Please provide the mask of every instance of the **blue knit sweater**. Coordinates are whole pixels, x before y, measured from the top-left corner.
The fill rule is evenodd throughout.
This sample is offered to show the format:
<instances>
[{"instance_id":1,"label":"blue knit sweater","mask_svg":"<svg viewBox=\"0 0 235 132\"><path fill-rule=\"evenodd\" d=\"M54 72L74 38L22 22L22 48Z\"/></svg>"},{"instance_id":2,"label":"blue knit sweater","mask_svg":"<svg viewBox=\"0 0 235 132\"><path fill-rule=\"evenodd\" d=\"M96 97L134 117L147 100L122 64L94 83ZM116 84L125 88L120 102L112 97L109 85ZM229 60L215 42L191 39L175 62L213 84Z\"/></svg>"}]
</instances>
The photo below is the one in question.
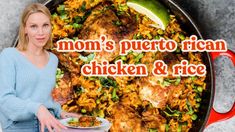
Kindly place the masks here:
<instances>
[{"instance_id":1,"label":"blue knit sweater","mask_svg":"<svg viewBox=\"0 0 235 132\"><path fill-rule=\"evenodd\" d=\"M55 84L55 79L56 70L58 63L58 58L52 53L50 53L49 61L45 67L39 68L34 65L15 48L5 48L0 54L0 122L3 128L7 127L13 123L13 121L21 121L33 119L33 118L37 113L38 109L41 104L45 106L49 109L53 109L57 117L59 117L61 110L61 106L57 103L53 101L51 95L51 91Z\"/></svg>"}]
</instances>

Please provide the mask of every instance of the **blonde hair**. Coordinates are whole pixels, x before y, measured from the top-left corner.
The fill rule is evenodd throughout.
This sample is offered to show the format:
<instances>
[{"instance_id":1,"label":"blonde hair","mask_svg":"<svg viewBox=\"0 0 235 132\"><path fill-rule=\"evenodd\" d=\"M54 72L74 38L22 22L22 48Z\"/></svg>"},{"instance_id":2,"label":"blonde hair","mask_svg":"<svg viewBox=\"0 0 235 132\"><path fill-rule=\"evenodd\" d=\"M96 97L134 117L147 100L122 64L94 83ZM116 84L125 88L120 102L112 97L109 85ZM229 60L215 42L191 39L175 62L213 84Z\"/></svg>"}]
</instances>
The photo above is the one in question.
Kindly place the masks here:
<instances>
[{"instance_id":1,"label":"blonde hair","mask_svg":"<svg viewBox=\"0 0 235 132\"><path fill-rule=\"evenodd\" d=\"M28 5L24 10L21 17L19 31L19 40L17 46L18 49L22 51L25 51L27 48L28 42L28 38L25 32L26 22L31 14L40 12L41 13L45 14L50 20L51 22L51 14L47 7L39 3L35 3ZM51 48L52 44L52 34L51 34L46 44L46 45L42 48L47 49Z\"/></svg>"}]
</instances>

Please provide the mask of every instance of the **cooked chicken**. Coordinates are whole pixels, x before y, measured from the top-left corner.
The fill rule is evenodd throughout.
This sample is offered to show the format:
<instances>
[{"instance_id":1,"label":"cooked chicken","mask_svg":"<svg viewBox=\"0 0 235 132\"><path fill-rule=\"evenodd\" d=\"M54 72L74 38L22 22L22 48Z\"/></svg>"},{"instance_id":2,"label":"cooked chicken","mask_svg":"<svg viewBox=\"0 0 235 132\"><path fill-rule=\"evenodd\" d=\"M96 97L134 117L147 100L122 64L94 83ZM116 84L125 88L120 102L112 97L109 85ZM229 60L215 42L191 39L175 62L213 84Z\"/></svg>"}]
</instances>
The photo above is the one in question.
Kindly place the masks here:
<instances>
[{"instance_id":1,"label":"cooked chicken","mask_svg":"<svg viewBox=\"0 0 235 132\"><path fill-rule=\"evenodd\" d=\"M140 98L141 96L142 100L146 100L150 102L155 108L160 108L165 107L168 97L168 90L167 88L163 88L157 85L157 86L148 85L144 85L140 91Z\"/></svg>"},{"instance_id":2,"label":"cooked chicken","mask_svg":"<svg viewBox=\"0 0 235 132\"><path fill-rule=\"evenodd\" d=\"M115 132L131 132L129 131L136 132L141 132L141 119L136 111L130 107L125 106L119 103L114 106L113 106L111 114L113 116L108 119L113 121L111 122L113 123L111 128L110 131Z\"/></svg>"},{"instance_id":3,"label":"cooked chicken","mask_svg":"<svg viewBox=\"0 0 235 132\"><path fill-rule=\"evenodd\" d=\"M116 58L119 54L119 47L118 42L123 39L131 39L136 31L137 31L137 26L135 23L135 19L130 16L127 15L117 16L113 10L112 10L110 5L106 4L102 5L100 5L93 9L91 14L85 21L79 37L81 39L98 39L102 35L106 35L108 40L113 40L116 42L115 46L116 48L114 52L107 52L103 50L102 52L98 52L96 55L95 59L99 62L105 59L106 60L111 61Z\"/></svg>"},{"instance_id":4,"label":"cooked chicken","mask_svg":"<svg viewBox=\"0 0 235 132\"><path fill-rule=\"evenodd\" d=\"M59 80L58 84L58 88L54 88L52 92L52 96L55 101L60 103L61 105L65 103L71 98L73 91L71 84L71 80L69 76L69 74L65 73L62 79Z\"/></svg>"},{"instance_id":5,"label":"cooked chicken","mask_svg":"<svg viewBox=\"0 0 235 132\"><path fill-rule=\"evenodd\" d=\"M80 73L81 64L83 63L82 61L78 61L80 54L81 53L75 52L68 52L62 53L55 50L52 50L53 53L57 56L59 60L61 65L66 68L65 69L65 70L70 72L72 73L76 73L76 74Z\"/></svg>"},{"instance_id":6,"label":"cooked chicken","mask_svg":"<svg viewBox=\"0 0 235 132\"><path fill-rule=\"evenodd\" d=\"M148 128L158 128L158 131L161 132L165 132L165 127L166 119L159 114L158 110L153 108L154 109L150 109L146 111L142 112L142 117L143 115L142 119L144 128L147 128L148 131Z\"/></svg>"},{"instance_id":7,"label":"cooked chicken","mask_svg":"<svg viewBox=\"0 0 235 132\"><path fill-rule=\"evenodd\" d=\"M172 71L173 67L172 69L173 65L174 65L178 63L180 63L180 61L178 60L176 55L170 52L160 52L162 53L158 54L157 59L159 60L163 60L164 62L168 67L168 77L171 76L172 76L173 70Z\"/></svg>"}]
</instances>

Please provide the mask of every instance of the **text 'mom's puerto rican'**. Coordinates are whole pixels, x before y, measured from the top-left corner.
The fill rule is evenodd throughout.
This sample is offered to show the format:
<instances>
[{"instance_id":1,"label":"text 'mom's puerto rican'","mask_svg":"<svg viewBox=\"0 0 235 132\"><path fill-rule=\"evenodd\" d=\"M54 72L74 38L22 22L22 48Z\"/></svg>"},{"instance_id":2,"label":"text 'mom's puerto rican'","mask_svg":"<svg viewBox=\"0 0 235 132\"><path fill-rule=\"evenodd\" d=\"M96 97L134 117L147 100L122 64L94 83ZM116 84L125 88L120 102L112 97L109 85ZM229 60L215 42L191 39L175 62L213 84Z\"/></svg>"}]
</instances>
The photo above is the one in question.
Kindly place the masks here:
<instances>
[{"instance_id":1,"label":"text 'mom's puerto rican'","mask_svg":"<svg viewBox=\"0 0 235 132\"><path fill-rule=\"evenodd\" d=\"M176 41L170 39L166 40L163 38L151 40L129 40L125 39L120 41L117 46L114 40L107 40L106 35L101 35L99 40L81 40L79 39L75 41L70 39L65 39L57 41L57 51L62 52L102 52L103 50L107 52L113 52L117 48L119 51L119 55L127 55L128 52L139 52L137 53L146 52L173 52L177 50L178 44ZM92 60L89 64L82 65L81 72L84 76L148 76L148 71L147 67L143 64L123 64L121 60L116 61L115 64L111 64L107 61L103 61L99 64L96 60ZM207 40L201 40L203 39L198 40L196 36L192 35L189 39L182 41L180 45L182 52L222 52L227 51L227 45L225 40L219 39L214 41L209 39ZM180 64L176 64L172 66L173 76L205 76L206 72L206 66L203 64L194 65L196 64L191 64L186 60L182 60ZM168 76L168 66L161 60L156 60L154 63L154 67L152 70L153 75L158 76Z\"/></svg>"}]
</instances>

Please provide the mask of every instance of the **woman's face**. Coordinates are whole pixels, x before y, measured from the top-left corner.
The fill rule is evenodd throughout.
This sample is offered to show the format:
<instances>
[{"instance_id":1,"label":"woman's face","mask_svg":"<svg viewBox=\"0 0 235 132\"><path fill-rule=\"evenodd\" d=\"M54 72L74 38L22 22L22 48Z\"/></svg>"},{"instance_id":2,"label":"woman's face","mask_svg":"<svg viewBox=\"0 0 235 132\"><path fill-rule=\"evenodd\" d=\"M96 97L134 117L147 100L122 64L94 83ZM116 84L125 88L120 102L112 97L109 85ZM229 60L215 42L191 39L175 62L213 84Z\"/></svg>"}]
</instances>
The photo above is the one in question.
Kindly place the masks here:
<instances>
[{"instance_id":1,"label":"woman's face","mask_svg":"<svg viewBox=\"0 0 235 132\"><path fill-rule=\"evenodd\" d=\"M26 22L25 31L25 32L28 37L29 43L27 44L41 48L45 46L51 34L51 26L50 19L44 14L40 12L38 12L30 15Z\"/></svg>"}]
</instances>

